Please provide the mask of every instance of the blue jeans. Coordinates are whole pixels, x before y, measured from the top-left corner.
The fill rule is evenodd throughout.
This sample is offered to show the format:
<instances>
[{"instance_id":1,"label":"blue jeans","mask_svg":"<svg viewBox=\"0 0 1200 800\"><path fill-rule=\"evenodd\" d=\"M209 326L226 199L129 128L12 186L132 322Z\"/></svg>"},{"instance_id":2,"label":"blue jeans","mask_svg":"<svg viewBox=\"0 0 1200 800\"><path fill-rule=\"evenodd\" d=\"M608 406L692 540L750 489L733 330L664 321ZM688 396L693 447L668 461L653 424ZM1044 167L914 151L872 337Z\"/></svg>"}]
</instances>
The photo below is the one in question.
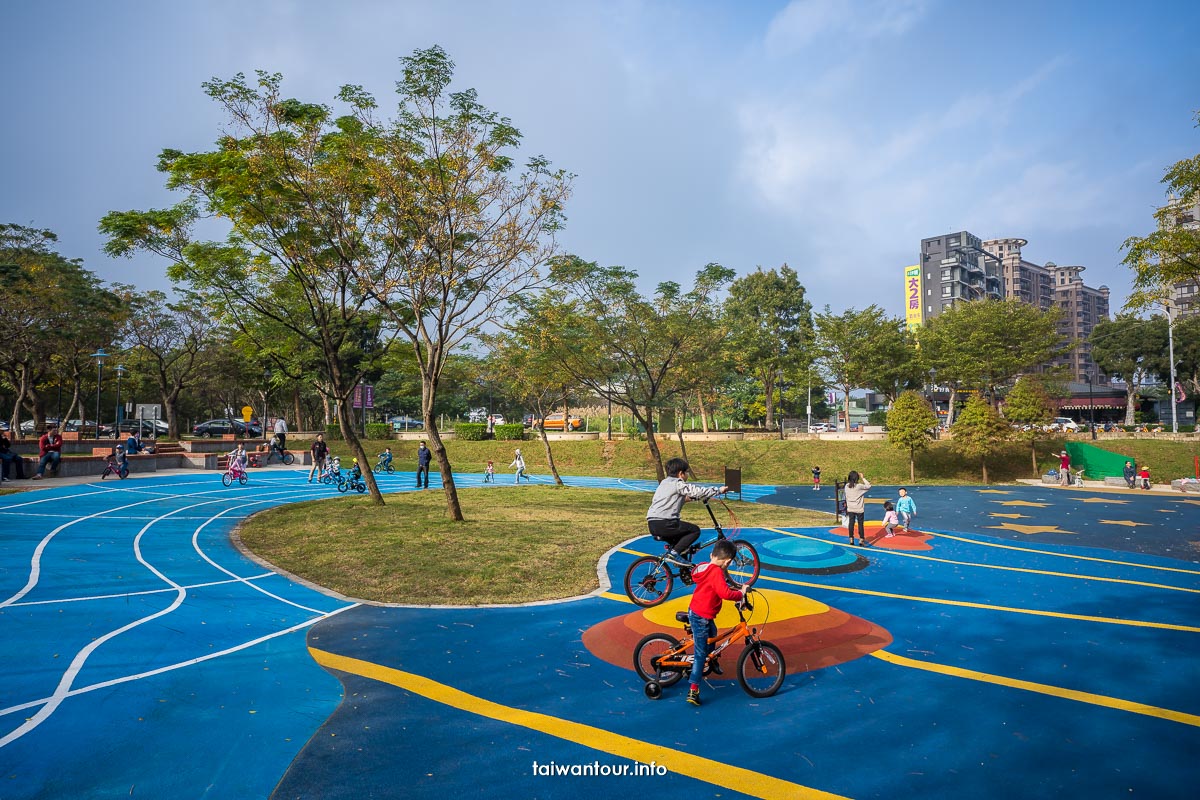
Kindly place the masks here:
<instances>
[{"instance_id":1,"label":"blue jeans","mask_svg":"<svg viewBox=\"0 0 1200 800\"><path fill-rule=\"evenodd\" d=\"M36 475L43 476L48 464L53 470L57 470L61 459L61 454L56 451L48 451L45 455L41 457Z\"/></svg>"},{"instance_id":2,"label":"blue jeans","mask_svg":"<svg viewBox=\"0 0 1200 800\"><path fill-rule=\"evenodd\" d=\"M8 479L10 462L12 465L12 470L15 477L23 479L25 478L23 463L21 456L11 452L0 454L0 462L2 462L2 476Z\"/></svg>"},{"instance_id":3,"label":"blue jeans","mask_svg":"<svg viewBox=\"0 0 1200 800\"><path fill-rule=\"evenodd\" d=\"M704 664L710 649L709 639L716 637L716 626L714 621L699 616L689 609L688 615L694 639L694 661L690 677L690 682L698 686L703 676Z\"/></svg>"}]
</instances>

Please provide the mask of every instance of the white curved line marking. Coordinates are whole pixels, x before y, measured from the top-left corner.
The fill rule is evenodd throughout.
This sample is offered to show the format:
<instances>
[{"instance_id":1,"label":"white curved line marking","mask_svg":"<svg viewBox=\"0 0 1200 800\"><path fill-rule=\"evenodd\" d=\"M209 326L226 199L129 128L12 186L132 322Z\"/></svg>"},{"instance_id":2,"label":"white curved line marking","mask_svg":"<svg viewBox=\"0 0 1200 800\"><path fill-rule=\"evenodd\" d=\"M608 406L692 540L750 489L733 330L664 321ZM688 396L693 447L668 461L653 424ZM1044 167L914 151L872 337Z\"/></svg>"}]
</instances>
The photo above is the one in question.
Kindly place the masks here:
<instances>
[{"instance_id":1,"label":"white curved line marking","mask_svg":"<svg viewBox=\"0 0 1200 800\"><path fill-rule=\"evenodd\" d=\"M41 605L49 605L137 597L164 593L172 590L168 588L79 597L59 598L16 603L11 607L29 607ZM234 578L186 585L184 588L190 590L225 585L237 582L242 579ZM277 572L264 572L244 579L247 580L258 580L278 576Z\"/></svg>"}]
</instances>

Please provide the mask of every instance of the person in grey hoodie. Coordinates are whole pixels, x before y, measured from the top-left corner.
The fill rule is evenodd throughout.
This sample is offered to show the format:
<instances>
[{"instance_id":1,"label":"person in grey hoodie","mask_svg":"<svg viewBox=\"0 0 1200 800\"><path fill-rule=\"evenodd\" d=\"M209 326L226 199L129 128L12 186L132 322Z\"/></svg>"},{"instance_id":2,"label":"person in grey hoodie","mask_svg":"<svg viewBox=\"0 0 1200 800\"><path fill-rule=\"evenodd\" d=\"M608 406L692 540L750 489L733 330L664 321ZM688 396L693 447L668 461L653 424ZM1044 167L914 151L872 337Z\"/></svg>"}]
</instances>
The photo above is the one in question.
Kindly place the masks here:
<instances>
[{"instance_id":1,"label":"person in grey hoodie","mask_svg":"<svg viewBox=\"0 0 1200 800\"><path fill-rule=\"evenodd\" d=\"M687 551L700 535L700 527L680 519L682 506L688 500L705 500L727 492L728 486L710 487L687 483L686 478L689 466L683 458L671 458L664 467L668 475L657 487L647 513L647 522L650 533L656 539L666 542L671 547L667 559L678 566L688 567L693 566L687 557Z\"/></svg>"},{"instance_id":2,"label":"person in grey hoodie","mask_svg":"<svg viewBox=\"0 0 1200 800\"><path fill-rule=\"evenodd\" d=\"M856 521L858 526L860 545L868 546L865 534L865 496L871 485L866 478L856 471L850 471L843 491L845 497L847 514L849 518L848 525L850 543L854 545L854 533Z\"/></svg>"}]
</instances>

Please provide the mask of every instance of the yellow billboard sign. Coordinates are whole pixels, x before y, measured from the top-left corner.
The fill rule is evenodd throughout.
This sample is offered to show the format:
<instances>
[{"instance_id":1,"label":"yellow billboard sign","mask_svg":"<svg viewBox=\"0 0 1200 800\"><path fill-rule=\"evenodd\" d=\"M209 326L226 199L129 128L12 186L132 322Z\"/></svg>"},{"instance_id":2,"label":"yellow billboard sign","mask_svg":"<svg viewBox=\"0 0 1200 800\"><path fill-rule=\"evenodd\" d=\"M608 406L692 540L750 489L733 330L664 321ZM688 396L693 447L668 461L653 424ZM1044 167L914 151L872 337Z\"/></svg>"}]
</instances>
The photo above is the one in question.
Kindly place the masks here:
<instances>
[{"instance_id":1,"label":"yellow billboard sign","mask_svg":"<svg viewBox=\"0 0 1200 800\"><path fill-rule=\"evenodd\" d=\"M922 305L922 284L921 267L917 265L905 267L906 325L911 330L920 327L923 322Z\"/></svg>"}]
</instances>

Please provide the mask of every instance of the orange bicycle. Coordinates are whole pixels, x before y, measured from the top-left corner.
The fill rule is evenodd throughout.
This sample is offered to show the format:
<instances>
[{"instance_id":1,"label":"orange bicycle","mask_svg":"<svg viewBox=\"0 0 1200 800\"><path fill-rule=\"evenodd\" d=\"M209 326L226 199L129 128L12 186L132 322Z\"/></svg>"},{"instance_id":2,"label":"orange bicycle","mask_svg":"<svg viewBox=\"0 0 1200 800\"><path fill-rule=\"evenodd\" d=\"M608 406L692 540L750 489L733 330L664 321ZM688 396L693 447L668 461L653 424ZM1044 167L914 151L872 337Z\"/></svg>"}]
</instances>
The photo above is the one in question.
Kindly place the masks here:
<instances>
[{"instance_id":1,"label":"orange bicycle","mask_svg":"<svg viewBox=\"0 0 1200 800\"><path fill-rule=\"evenodd\" d=\"M712 650L708 655L703 670L705 677L713 672L723 674L718 659L723 652L734 643L745 640L745 646L737 662L737 677L743 689L752 696L758 698L770 697L779 690L786 675L786 668L783 654L777 646L759 637L757 628L751 628L743 612L743 607L753 613L753 607L747 600L736 605L740 623L711 640ZM634 668L645 682L644 692L649 699L660 699L663 688L674 685L692 670L694 655L694 642L687 612L676 612L676 619L684 624L685 638L682 642L669 634L659 633L647 635L636 646L634 652ZM747 591L761 593L751 589Z\"/></svg>"}]
</instances>

